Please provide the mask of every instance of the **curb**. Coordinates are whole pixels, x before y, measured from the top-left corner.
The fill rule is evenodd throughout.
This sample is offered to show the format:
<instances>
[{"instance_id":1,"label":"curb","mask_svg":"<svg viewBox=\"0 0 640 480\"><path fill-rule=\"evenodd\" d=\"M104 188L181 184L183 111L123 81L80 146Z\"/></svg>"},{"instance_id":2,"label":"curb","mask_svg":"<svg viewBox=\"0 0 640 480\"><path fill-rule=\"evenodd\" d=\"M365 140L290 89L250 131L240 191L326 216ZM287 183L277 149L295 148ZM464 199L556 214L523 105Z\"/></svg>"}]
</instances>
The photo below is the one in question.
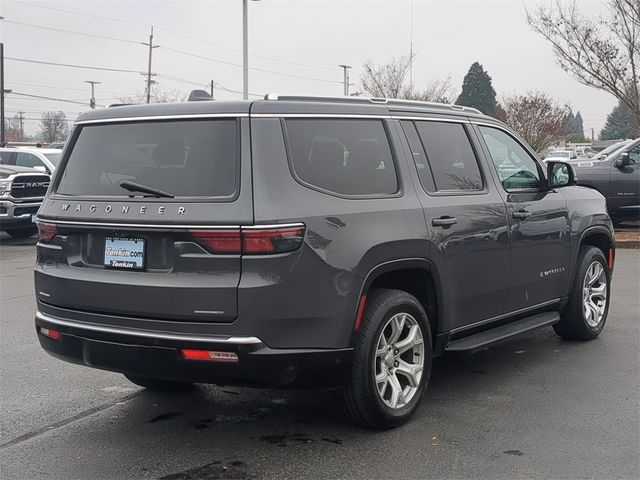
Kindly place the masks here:
<instances>
[{"instance_id":1,"label":"curb","mask_svg":"<svg viewBox=\"0 0 640 480\"><path fill-rule=\"evenodd\" d=\"M624 241L616 240L616 249L640 249L640 240L626 240Z\"/></svg>"}]
</instances>

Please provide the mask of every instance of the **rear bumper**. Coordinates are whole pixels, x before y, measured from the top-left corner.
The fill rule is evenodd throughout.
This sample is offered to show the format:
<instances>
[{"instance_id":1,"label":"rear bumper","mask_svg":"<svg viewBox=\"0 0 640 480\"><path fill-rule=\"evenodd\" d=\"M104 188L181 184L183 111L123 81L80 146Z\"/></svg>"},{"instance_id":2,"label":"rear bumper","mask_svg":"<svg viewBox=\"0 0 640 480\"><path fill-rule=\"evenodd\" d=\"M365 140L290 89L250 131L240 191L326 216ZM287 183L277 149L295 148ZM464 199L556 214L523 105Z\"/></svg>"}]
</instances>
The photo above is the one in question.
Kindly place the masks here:
<instances>
[{"instance_id":1,"label":"rear bumper","mask_svg":"<svg viewBox=\"0 0 640 480\"><path fill-rule=\"evenodd\" d=\"M232 337L205 335L190 335L117 327L76 321L38 312L35 319L36 331L41 345L50 355L69 362L111 371L171 380L232 385L269 386L301 386L316 387L340 385L345 382L350 370L352 349L271 349L256 337ZM232 352L238 356L238 361L233 363L204 360L189 360L182 357L181 349L193 349ZM40 333L40 327L60 331L60 337L54 340Z\"/></svg>"}]
</instances>

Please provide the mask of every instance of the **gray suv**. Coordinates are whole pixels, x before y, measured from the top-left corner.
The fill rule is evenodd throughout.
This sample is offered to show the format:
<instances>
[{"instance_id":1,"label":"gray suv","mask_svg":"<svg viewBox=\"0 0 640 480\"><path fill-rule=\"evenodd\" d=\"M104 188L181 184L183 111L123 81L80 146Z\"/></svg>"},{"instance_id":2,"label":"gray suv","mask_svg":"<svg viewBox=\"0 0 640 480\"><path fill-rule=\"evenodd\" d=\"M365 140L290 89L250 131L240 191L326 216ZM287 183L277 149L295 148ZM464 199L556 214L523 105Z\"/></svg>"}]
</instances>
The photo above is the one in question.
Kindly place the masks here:
<instances>
[{"instance_id":1,"label":"gray suv","mask_svg":"<svg viewBox=\"0 0 640 480\"><path fill-rule=\"evenodd\" d=\"M631 216L640 217L640 138L624 144L604 157L572 163L576 173L578 183L597 190L605 196L610 215L616 219L622 219Z\"/></svg>"},{"instance_id":2,"label":"gray suv","mask_svg":"<svg viewBox=\"0 0 640 480\"><path fill-rule=\"evenodd\" d=\"M178 389L195 382L243 385L337 387L343 411L354 421L380 429L405 423L417 407L428 382L433 357L449 352L470 352L541 327L551 326L564 338L587 340L599 336L607 317L615 244L604 198L594 190L576 186L572 168L564 162L541 163L528 146L503 124L470 108L440 104L359 98L323 98L271 95L260 101L208 102L117 107L89 112L79 116L54 180L38 216L39 238L35 270L36 328L42 347L54 356L70 362L123 373L135 384L158 389Z\"/></svg>"}]
</instances>

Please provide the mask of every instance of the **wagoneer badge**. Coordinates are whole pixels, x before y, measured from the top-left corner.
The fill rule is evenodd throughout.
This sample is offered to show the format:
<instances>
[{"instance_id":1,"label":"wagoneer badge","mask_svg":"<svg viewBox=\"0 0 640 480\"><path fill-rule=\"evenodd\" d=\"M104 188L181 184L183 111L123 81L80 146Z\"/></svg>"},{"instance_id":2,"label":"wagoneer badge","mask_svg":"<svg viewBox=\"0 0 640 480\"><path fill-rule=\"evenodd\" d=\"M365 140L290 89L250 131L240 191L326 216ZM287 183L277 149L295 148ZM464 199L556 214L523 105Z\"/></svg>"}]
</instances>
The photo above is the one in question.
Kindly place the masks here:
<instances>
[{"instance_id":1,"label":"wagoneer badge","mask_svg":"<svg viewBox=\"0 0 640 480\"><path fill-rule=\"evenodd\" d=\"M177 215L183 215L186 210L184 206L174 206L168 207L164 205L156 206L151 207L147 205L143 205L139 207L133 208L128 205L123 205L119 211L122 214L128 214L134 212L136 212L143 215L147 213L151 213L155 212L159 215L164 215L171 212L174 208ZM92 213L111 213L114 211L113 206L109 204L97 206L96 204L91 204L85 211ZM62 203L62 211L73 211L78 213L83 211L82 204L78 203L74 208L68 203Z\"/></svg>"}]
</instances>

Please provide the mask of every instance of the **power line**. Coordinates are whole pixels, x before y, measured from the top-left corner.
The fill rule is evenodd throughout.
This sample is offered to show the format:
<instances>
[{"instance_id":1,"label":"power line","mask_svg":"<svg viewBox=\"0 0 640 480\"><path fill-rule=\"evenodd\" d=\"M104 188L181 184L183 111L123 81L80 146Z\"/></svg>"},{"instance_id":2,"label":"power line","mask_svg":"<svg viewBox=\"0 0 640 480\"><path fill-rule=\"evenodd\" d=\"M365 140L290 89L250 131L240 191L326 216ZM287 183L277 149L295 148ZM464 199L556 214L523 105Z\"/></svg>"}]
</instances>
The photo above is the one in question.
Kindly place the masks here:
<instances>
[{"instance_id":1,"label":"power line","mask_svg":"<svg viewBox=\"0 0 640 480\"><path fill-rule=\"evenodd\" d=\"M274 71L255 67L249 67L249 70L257 71L259 72L277 75L306 80L338 84L344 83L340 81L322 79L311 77ZM168 47L161 47L162 49L181 54L217 63L220 63L236 67L241 67L243 65L232 62L216 59L209 57Z\"/></svg>"},{"instance_id":2,"label":"power line","mask_svg":"<svg viewBox=\"0 0 640 480\"><path fill-rule=\"evenodd\" d=\"M111 68L90 66L73 64L60 63L37 60L20 58L14 57L5 57L5 60L9 60L21 62L39 64L72 68L76 68L83 69L104 71L124 73L129 73L140 74L140 71L134 70Z\"/></svg>"},{"instance_id":3,"label":"power line","mask_svg":"<svg viewBox=\"0 0 640 480\"><path fill-rule=\"evenodd\" d=\"M84 105L88 105L87 102L83 102L74 100L62 99L53 97L49 97L36 95L17 92L13 91L11 94L12 96L15 95L27 97L32 98L49 100L70 103Z\"/></svg>"},{"instance_id":4,"label":"power line","mask_svg":"<svg viewBox=\"0 0 640 480\"><path fill-rule=\"evenodd\" d=\"M46 26L14 21L5 19L1 22L12 24L51 31L68 34L81 36L101 39L105 40L121 42L131 44L135 44L137 45L141 43L136 41L131 40L107 36L74 31L55 28Z\"/></svg>"},{"instance_id":5,"label":"power line","mask_svg":"<svg viewBox=\"0 0 640 480\"><path fill-rule=\"evenodd\" d=\"M82 16L97 19L111 21L140 26L148 27L152 26L151 24L138 22L110 17L106 17L84 13L76 12L64 9L41 5L19 0L10 0L16 3L26 5L33 7L46 9L73 15ZM215 43L159 26L155 26L156 29L187 39L198 42L218 48L238 53L242 53L242 50ZM249 54L250 56L263 59L286 64L303 67L334 71L336 67L330 66L317 65L291 61L259 54Z\"/></svg>"},{"instance_id":6,"label":"power line","mask_svg":"<svg viewBox=\"0 0 640 480\"><path fill-rule=\"evenodd\" d=\"M93 18L103 20L125 23L133 25L143 26L147 27L152 26L149 24L110 17L108 17L71 11L69 10L36 4L24 1L16 0L9 0L15 3L26 5L33 7L45 9L69 14Z\"/></svg>"},{"instance_id":7,"label":"power line","mask_svg":"<svg viewBox=\"0 0 640 480\"><path fill-rule=\"evenodd\" d=\"M202 85L204 84L198 82L169 75L161 74L157 74L158 78L163 78L186 84L203 88ZM224 86L218 82L215 83L216 87L224 91L235 94L240 94L243 92L239 90L230 89ZM254 93L250 92L249 95L257 97L263 97L263 94ZM208 88L209 84L207 84L204 88Z\"/></svg>"}]
</instances>

